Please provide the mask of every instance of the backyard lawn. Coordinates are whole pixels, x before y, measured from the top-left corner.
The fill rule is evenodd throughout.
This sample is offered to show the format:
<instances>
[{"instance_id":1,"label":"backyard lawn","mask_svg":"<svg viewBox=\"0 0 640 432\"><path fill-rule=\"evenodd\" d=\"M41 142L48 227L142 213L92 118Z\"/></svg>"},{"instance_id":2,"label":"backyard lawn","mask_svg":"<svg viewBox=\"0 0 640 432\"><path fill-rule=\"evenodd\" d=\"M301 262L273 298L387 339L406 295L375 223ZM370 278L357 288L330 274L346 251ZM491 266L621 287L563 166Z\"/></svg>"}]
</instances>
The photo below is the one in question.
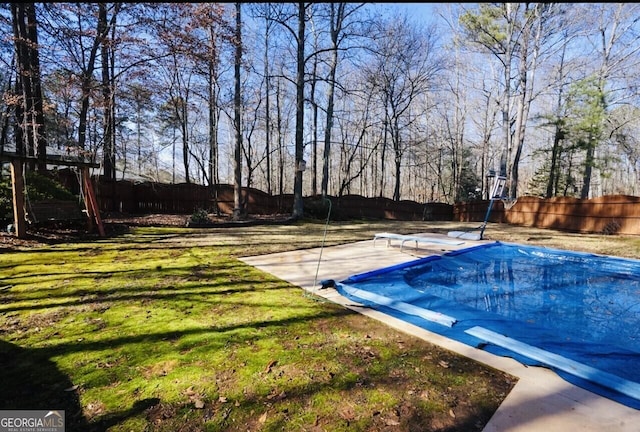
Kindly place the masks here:
<instances>
[{"instance_id":1,"label":"backyard lawn","mask_svg":"<svg viewBox=\"0 0 640 432\"><path fill-rule=\"evenodd\" d=\"M325 239L323 222L304 221L293 224L201 229L177 227L139 227L113 237L79 239L52 244L0 247L0 355L1 409L64 409L68 431L354 431L481 431L515 383L516 379L334 304L312 299L299 288L244 264L239 257L313 247L371 239L376 232L445 232L461 224L425 222L331 222ZM640 257L639 238L573 234L491 225L484 234L486 238L558 247L569 244L576 250Z\"/></svg>"}]
</instances>

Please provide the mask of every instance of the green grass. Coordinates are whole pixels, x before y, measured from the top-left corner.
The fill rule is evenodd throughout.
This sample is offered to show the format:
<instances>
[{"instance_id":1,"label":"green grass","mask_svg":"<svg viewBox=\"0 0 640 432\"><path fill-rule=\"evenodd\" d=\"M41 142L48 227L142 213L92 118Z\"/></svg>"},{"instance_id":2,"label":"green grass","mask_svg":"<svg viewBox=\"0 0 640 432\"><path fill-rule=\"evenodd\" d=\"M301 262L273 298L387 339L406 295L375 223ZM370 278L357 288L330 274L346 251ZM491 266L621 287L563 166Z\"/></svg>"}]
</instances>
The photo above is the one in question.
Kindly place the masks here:
<instances>
[{"instance_id":1,"label":"green grass","mask_svg":"<svg viewBox=\"0 0 640 432\"><path fill-rule=\"evenodd\" d=\"M202 431L405 430L480 431L514 384L515 379L331 303L317 301L303 294L301 289L243 263L238 257L321 245L324 237L324 223L302 222L294 225L215 229L139 228L121 237L4 252L0 257L0 378L0 409L65 409L69 431ZM426 225L411 223L391 226L380 223L332 224L327 245L373 238L372 233L382 231L424 232Z\"/></svg>"}]
</instances>

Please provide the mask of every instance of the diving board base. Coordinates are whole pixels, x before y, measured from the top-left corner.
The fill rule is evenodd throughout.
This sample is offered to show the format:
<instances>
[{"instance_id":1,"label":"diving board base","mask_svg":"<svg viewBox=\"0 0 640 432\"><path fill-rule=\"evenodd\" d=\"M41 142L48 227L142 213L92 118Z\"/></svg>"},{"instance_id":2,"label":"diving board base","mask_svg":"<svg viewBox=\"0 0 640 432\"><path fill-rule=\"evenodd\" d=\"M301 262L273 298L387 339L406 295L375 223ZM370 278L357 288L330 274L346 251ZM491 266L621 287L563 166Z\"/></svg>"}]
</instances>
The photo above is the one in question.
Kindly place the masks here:
<instances>
[{"instance_id":1,"label":"diving board base","mask_svg":"<svg viewBox=\"0 0 640 432\"><path fill-rule=\"evenodd\" d=\"M501 347L536 361L607 388L608 388L635 399L640 400L640 384L617 376L547 351L537 348L502 335L482 327L476 326L464 331L465 333Z\"/></svg>"}]
</instances>

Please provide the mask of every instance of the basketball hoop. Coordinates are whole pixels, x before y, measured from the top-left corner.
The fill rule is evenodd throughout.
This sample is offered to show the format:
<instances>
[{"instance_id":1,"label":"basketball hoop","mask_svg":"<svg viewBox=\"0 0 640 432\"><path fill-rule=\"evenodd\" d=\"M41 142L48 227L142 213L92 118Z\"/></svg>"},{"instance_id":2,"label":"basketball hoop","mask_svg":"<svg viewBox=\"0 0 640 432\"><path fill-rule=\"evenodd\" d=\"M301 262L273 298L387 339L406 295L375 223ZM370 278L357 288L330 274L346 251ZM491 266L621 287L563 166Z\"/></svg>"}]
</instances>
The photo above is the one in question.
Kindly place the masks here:
<instances>
[{"instance_id":1,"label":"basketball hoop","mask_svg":"<svg viewBox=\"0 0 640 432\"><path fill-rule=\"evenodd\" d=\"M517 198L502 198L501 200L503 204L505 210L510 210L517 202Z\"/></svg>"}]
</instances>

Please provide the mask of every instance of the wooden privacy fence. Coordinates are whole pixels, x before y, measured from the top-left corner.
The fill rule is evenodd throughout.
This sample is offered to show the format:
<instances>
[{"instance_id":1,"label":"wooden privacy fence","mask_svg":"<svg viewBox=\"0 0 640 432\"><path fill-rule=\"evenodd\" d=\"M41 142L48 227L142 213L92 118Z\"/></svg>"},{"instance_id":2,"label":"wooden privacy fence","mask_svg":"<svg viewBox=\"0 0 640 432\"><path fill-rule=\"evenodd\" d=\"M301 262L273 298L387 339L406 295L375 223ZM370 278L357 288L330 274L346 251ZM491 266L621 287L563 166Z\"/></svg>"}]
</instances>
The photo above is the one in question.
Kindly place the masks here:
<instances>
[{"instance_id":1,"label":"wooden privacy fence","mask_svg":"<svg viewBox=\"0 0 640 432\"><path fill-rule=\"evenodd\" d=\"M584 200L570 197L557 197L546 199L528 196L518 198L517 202L507 211L501 201L495 201L489 220L493 222L497 222L541 228L547 228L577 232L611 234L625 234L636 235L640 234L640 197L621 195L611 195ZM454 208L454 220L463 221L480 221L484 219L487 209L488 201L456 204Z\"/></svg>"},{"instance_id":2,"label":"wooden privacy fence","mask_svg":"<svg viewBox=\"0 0 640 432\"><path fill-rule=\"evenodd\" d=\"M131 181L106 181L101 179L96 182L98 199L102 211L113 212L120 212L130 214L144 214L157 213L166 214L175 213L179 214L190 213L204 205L208 202L211 194L205 186L189 184L165 184L148 182L138 183Z\"/></svg>"},{"instance_id":3,"label":"wooden privacy fence","mask_svg":"<svg viewBox=\"0 0 640 432\"><path fill-rule=\"evenodd\" d=\"M448 204L440 203L432 203L422 204L414 201L404 200L397 202L387 198L378 197L374 198L369 198L358 195L348 195L338 198L331 197L333 207L335 211L335 216L344 219L378 219L401 220L411 220L415 221L426 220L452 220L453 214L453 206Z\"/></svg>"},{"instance_id":4,"label":"wooden privacy fence","mask_svg":"<svg viewBox=\"0 0 640 432\"><path fill-rule=\"evenodd\" d=\"M495 200L489 221L518 225L578 232L640 235L640 197L613 195L585 200L568 197L560 197L545 199L527 196L519 198L513 207L506 209L501 201ZM127 181L108 181L96 179L96 191L101 211L134 214L165 213L190 214L199 209L214 211L216 207L223 213L231 215L234 205L233 185L218 185L214 200L214 189L207 186L192 184L161 184L148 182L138 183ZM395 201L385 198L367 198L356 194L340 197L330 197L332 208L331 218L335 220L352 218L369 219L418 220L482 222L486 214L488 201L463 202L452 205L441 203L419 203L412 201ZM287 214L292 212L294 197L290 194L273 196L257 189L242 188L248 214ZM304 197L305 211L313 211L313 215L323 217L327 216L328 204L320 197Z\"/></svg>"},{"instance_id":5,"label":"wooden privacy fence","mask_svg":"<svg viewBox=\"0 0 640 432\"><path fill-rule=\"evenodd\" d=\"M130 181L114 181L96 180L97 192L101 210L105 212L120 212L130 214L169 213L182 214L190 214L199 209L214 211L217 207L223 214L231 214L234 207L234 190L232 185L217 185L217 191L207 186L192 184L162 184L147 182L138 183ZM412 220L452 220L453 205L437 203L422 204L412 201L395 202L386 198L367 198L357 195L349 195L338 198L330 196L333 219L358 218ZM291 213L293 206L293 195L289 194L273 196L257 189L243 188L243 197L246 201L247 213L252 214L282 214ZM316 208L316 216L326 216L328 210L320 197L304 197L305 209Z\"/></svg>"},{"instance_id":6,"label":"wooden privacy fence","mask_svg":"<svg viewBox=\"0 0 640 432\"><path fill-rule=\"evenodd\" d=\"M152 213L167 214L190 214L200 209L214 212L218 208L220 212L227 214L232 213L234 206L234 190L232 185L218 185L214 188L202 185L185 183L177 184L165 184L149 182L117 181L100 179L96 182L99 201L102 211L109 212L120 212L130 214L148 214ZM246 197L248 213L276 214L282 211L291 212L293 199L273 197L259 190L243 188L243 193Z\"/></svg>"}]
</instances>

